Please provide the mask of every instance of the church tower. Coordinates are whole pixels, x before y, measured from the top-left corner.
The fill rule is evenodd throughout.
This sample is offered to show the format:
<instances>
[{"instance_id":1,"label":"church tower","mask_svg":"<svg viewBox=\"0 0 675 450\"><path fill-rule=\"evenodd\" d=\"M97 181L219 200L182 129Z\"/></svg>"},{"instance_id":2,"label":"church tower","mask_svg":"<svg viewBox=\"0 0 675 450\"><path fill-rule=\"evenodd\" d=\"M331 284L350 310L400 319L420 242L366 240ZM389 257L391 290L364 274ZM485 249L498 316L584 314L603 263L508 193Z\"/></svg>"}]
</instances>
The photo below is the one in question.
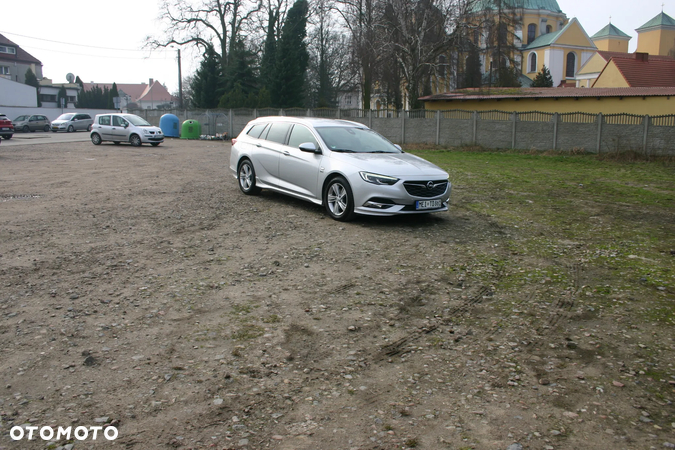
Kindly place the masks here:
<instances>
[{"instance_id":1,"label":"church tower","mask_svg":"<svg viewBox=\"0 0 675 450\"><path fill-rule=\"evenodd\" d=\"M637 52L644 53L648 53L651 55L659 55L675 57L675 20L666 14L662 12L637 29L638 37Z\"/></svg>"},{"instance_id":2,"label":"church tower","mask_svg":"<svg viewBox=\"0 0 675 450\"><path fill-rule=\"evenodd\" d=\"M606 51L628 53L628 47L631 37L613 25L610 23L591 37L591 39L599 51Z\"/></svg>"}]
</instances>

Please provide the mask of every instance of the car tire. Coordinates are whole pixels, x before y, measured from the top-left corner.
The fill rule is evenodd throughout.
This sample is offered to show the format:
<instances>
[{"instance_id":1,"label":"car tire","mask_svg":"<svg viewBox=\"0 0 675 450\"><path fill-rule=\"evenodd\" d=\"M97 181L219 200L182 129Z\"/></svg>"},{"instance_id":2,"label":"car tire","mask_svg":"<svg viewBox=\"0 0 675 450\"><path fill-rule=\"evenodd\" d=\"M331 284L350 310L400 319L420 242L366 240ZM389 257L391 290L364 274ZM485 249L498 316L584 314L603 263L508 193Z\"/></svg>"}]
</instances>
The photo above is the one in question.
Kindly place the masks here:
<instances>
[{"instance_id":1,"label":"car tire","mask_svg":"<svg viewBox=\"0 0 675 450\"><path fill-rule=\"evenodd\" d=\"M46 132L50 131L51 127L49 125L45 125L43 129L44 132Z\"/></svg>"},{"instance_id":2,"label":"car tire","mask_svg":"<svg viewBox=\"0 0 675 450\"><path fill-rule=\"evenodd\" d=\"M354 216L354 197L350 186L346 179L341 176L337 176L328 182L324 190L323 197L323 201L326 211L333 219L344 222L352 220Z\"/></svg>"},{"instance_id":3,"label":"car tire","mask_svg":"<svg viewBox=\"0 0 675 450\"><path fill-rule=\"evenodd\" d=\"M130 136L129 141L132 146L136 147L140 147L142 144L141 138L138 135L134 134Z\"/></svg>"},{"instance_id":4,"label":"car tire","mask_svg":"<svg viewBox=\"0 0 675 450\"><path fill-rule=\"evenodd\" d=\"M99 134L95 133L91 135L91 140L94 145L100 145L102 141L101 137Z\"/></svg>"},{"instance_id":5,"label":"car tire","mask_svg":"<svg viewBox=\"0 0 675 450\"><path fill-rule=\"evenodd\" d=\"M28 133L30 130L28 125L25 125L22 129L22 130L24 133Z\"/></svg>"},{"instance_id":6,"label":"car tire","mask_svg":"<svg viewBox=\"0 0 675 450\"><path fill-rule=\"evenodd\" d=\"M67 132L70 133L75 131L75 130L73 126L74 125L70 125L69 127L68 125Z\"/></svg>"},{"instance_id":7,"label":"car tire","mask_svg":"<svg viewBox=\"0 0 675 450\"><path fill-rule=\"evenodd\" d=\"M247 159L243 159L239 164L238 169L238 182L240 189L244 194L249 195L255 195L260 193L262 189L256 186L256 181L255 170L251 161Z\"/></svg>"}]
</instances>

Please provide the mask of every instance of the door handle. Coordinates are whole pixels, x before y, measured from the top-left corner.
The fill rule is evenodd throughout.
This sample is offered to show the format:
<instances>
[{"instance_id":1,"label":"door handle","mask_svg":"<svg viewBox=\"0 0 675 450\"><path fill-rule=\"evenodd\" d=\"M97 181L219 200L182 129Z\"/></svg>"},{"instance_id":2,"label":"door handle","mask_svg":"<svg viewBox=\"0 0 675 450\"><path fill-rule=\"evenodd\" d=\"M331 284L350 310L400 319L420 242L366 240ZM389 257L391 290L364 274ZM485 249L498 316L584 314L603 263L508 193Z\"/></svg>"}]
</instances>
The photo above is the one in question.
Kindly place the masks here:
<instances>
[{"instance_id":1,"label":"door handle","mask_svg":"<svg viewBox=\"0 0 675 450\"><path fill-rule=\"evenodd\" d=\"M291 155L290 154L290 152L288 151L284 151L283 154L287 156Z\"/></svg>"}]
</instances>

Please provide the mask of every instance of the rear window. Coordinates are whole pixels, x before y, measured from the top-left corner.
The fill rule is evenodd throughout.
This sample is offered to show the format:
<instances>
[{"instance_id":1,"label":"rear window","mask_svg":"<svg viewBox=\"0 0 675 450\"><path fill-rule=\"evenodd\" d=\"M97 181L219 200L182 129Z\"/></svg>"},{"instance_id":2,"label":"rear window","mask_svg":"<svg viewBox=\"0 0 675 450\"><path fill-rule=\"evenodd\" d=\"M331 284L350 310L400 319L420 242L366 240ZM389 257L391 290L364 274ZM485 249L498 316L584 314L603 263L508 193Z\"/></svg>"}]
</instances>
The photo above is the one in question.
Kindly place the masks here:
<instances>
[{"instance_id":1,"label":"rear window","mask_svg":"<svg viewBox=\"0 0 675 450\"><path fill-rule=\"evenodd\" d=\"M262 131L263 131L267 124L263 123L264 124L259 124L255 125L249 130L247 134L252 137L255 138L259 138Z\"/></svg>"},{"instance_id":2,"label":"rear window","mask_svg":"<svg viewBox=\"0 0 675 450\"><path fill-rule=\"evenodd\" d=\"M271 126L267 136L267 140L283 144L285 140L288 130L291 124L287 123L273 123Z\"/></svg>"},{"instance_id":3,"label":"rear window","mask_svg":"<svg viewBox=\"0 0 675 450\"><path fill-rule=\"evenodd\" d=\"M110 125L111 123L111 116L105 115L107 116L99 116L98 120L98 124L101 125Z\"/></svg>"}]
</instances>

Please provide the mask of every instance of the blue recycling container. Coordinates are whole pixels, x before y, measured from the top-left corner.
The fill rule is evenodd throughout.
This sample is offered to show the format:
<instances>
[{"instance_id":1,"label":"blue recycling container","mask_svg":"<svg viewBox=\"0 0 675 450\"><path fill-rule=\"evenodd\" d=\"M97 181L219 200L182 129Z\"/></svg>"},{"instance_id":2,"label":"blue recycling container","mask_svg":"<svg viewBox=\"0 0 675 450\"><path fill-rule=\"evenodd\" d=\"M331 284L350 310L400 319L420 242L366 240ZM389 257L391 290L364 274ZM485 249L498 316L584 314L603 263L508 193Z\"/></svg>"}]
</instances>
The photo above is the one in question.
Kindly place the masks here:
<instances>
[{"instance_id":1,"label":"blue recycling container","mask_svg":"<svg viewBox=\"0 0 675 450\"><path fill-rule=\"evenodd\" d=\"M162 132L166 137L180 137L179 120L177 116L173 114L163 114L160 119L159 125Z\"/></svg>"}]
</instances>

